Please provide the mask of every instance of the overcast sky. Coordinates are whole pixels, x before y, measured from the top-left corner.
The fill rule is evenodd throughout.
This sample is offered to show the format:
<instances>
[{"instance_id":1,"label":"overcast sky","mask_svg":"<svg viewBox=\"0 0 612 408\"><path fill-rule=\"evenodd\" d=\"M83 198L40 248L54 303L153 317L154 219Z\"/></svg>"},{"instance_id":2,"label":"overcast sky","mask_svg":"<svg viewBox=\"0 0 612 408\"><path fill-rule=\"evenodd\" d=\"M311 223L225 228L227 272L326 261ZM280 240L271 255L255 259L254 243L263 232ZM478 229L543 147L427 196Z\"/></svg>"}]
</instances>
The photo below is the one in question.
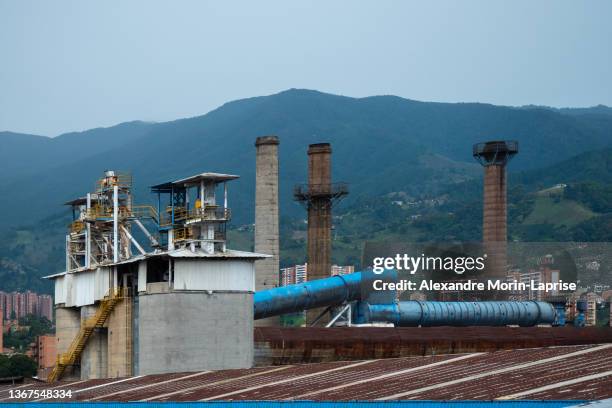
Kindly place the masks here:
<instances>
[{"instance_id":1,"label":"overcast sky","mask_svg":"<svg viewBox=\"0 0 612 408\"><path fill-rule=\"evenodd\" d=\"M130 120L162 121L203 114L225 102L241 98L275 93L290 88L306 88L357 97L386 94L427 101L475 101L509 105L538 104L556 106L612 105L612 1L373 1L124 1L55 1L0 0L0 129L53 136L64 132L111 125Z\"/></svg>"}]
</instances>

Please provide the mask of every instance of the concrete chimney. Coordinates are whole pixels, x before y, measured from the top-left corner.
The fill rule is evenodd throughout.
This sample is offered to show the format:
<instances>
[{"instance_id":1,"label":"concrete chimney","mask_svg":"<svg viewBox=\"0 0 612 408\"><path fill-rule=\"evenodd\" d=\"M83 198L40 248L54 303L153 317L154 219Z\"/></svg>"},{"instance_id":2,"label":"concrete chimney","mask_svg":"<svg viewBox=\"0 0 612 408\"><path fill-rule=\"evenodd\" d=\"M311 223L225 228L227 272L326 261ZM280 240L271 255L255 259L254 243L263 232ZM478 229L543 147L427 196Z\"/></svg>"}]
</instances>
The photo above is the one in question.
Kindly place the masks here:
<instances>
[{"instance_id":1,"label":"concrete chimney","mask_svg":"<svg viewBox=\"0 0 612 408\"><path fill-rule=\"evenodd\" d=\"M263 136L257 138L255 143L256 149L256 187L255 210L255 233L254 252L272 255L272 258L255 261L255 284L256 292L277 287L279 283L279 211L278 182L279 172L278 151L279 139L275 136ZM271 326L280 324L277 317L255 321L257 326Z\"/></svg>"},{"instance_id":2,"label":"concrete chimney","mask_svg":"<svg viewBox=\"0 0 612 408\"><path fill-rule=\"evenodd\" d=\"M486 278L504 280L506 276L507 256L507 186L506 166L510 159L518 153L518 143L514 141L491 141L483 143L479 143L473 146L473 156L484 168L484 192L483 215L483 249L487 255L486 270ZM504 298L499 293L491 297L498 299Z\"/></svg>"}]
</instances>

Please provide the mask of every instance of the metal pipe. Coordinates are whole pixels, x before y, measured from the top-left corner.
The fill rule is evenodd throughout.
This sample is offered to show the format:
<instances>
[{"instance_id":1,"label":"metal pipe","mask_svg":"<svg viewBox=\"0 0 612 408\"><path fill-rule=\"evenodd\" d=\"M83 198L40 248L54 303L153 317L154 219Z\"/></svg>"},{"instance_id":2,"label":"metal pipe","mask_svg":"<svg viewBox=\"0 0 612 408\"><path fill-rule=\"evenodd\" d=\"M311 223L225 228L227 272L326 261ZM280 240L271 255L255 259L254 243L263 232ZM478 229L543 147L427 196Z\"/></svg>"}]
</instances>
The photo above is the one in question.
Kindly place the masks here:
<instances>
[{"instance_id":1,"label":"metal pipe","mask_svg":"<svg viewBox=\"0 0 612 408\"><path fill-rule=\"evenodd\" d=\"M361 305L363 318L368 322L389 322L397 326L504 326L508 325L531 326L539 324L552 324L555 320L556 313L552 304L546 302L530 301L498 301L464 302L410 301L403 301L392 304L369 304L365 303Z\"/></svg>"},{"instance_id":2,"label":"metal pipe","mask_svg":"<svg viewBox=\"0 0 612 408\"><path fill-rule=\"evenodd\" d=\"M113 262L116 263L120 261L119 252L119 232L118 228L119 216L119 209L118 198L119 200L118 186L114 184L113 189Z\"/></svg>"},{"instance_id":3,"label":"metal pipe","mask_svg":"<svg viewBox=\"0 0 612 408\"><path fill-rule=\"evenodd\" d=\"M127 237L134 245L141 254L142 255L146 255L146 252L142 247L133 237L127 229L122 224L121 227L122 231L126 234Z\"/></svg>"},{"instance_id":4,"label":"metal pipe","mask_svg":"<svg viewBox=\"0 0 612 408\"><path fill-rule=\"evenodd\" d=\"M155 247L160 246L159 242L153 236L146 228L139 219L134 219L134 223L137 225L150 241L151 245Z\"/></svg>"},{"instance_id":5,"label":"metal pipe","mask_svg":"<svg viewBox=\"0 0 612 408\"><path fill-rule=\"evenodd\" d=\"M335 306L347 302L365 299L369 299L382 303L392 303L396 296L395 291L374 291L371 284L375 280L382 280L386 282L397 282L397 272L393 270L387 270L382 274L375 274L371 271L358 272L350 274L333 276L323 279L312 280L304 283L285 286L258 292L254 296L254 312L256 320L262 318L328 306Z\"/></svg>"},{"instance_id":6,"label":"metal pipe","mask_svg":"<svg viewBox=\"0 0 612 408\"><path fill-rule=\"evenodd\" d=\"M255 320L273 316L328 306L335 306L347 302L360 301L356 310L355 323L389 322L397 326L504 326L508 325L531 326L539 324L551 324L555 322L556 314L554 306L548 302L526 301L441 302L431 301L395 301L396 291L373 291L371 283L372 279L381 279L391 281L397 280L397 272L390 270L381 275L374 275L369 271L337 276L256 292L254 296L254 316Z\"/></svg>"},{"instance_id":7,"label":"metal pipe","mask_svg":"<svg viewBox=\"0 0 612 408\"><path fill-rule=\"evenodd\" d=\"M70 271L72 268L71 269L70 250L70 234L66 235L65 245L66 249L65 254L66 252L66 257L65 261L66 265L66 271Z\"/></svg>"},{"instance_id":8,"label":"metal pipe","mask_svg":"<svg viewBox=\"0 0 612 408\"><path fill-rule=\"evenodd\" d=\"M329 278L315 280L305 283L275 288L255 293L254 298L254 318L258 319L320 307L340 304L361 299L362 272L358 272L353 274L333 276Z\"/></svg>"},{"instance_id":9,"label":"metal pipe","mask_svg":"<svg viewBox=\"0 0 612 408\"><path fill-rule=\"evenodd\" d=\"M85 261L85 265L88 269L91 265L91 223L86 220L86 225L85 242L86 246ZM88 216L91 208L91 193L87 193L86 204L86 216Z\"/></svg>"}]
</instances>

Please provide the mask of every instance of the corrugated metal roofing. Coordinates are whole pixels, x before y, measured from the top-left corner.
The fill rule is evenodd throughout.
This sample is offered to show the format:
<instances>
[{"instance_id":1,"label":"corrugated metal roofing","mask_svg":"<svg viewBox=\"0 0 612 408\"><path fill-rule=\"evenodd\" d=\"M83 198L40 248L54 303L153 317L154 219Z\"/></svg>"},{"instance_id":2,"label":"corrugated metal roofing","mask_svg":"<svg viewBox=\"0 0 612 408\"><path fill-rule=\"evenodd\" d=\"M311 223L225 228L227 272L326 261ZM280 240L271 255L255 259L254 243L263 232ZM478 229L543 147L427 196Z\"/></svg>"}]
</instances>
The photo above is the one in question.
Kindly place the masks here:
<instances>
[{"instance_id":1,"label":"corrugated metal roofing","mask_svg":"<svg viewBox=\"0 0 612 408\"><path fill-rule=\"evenodd\" d=\"M612 344L602 344L511 350L486 353L475 353L320 363L312 364L275 366L193 373L181 373L59 383L55 384L38 383L20 385L20 390L69 389L73 392L72 401L201 401L224 400L315 400L319 401L376 400L500 400L598 400L612 397ZM11 385L0 385L0 401L8 402Z\"/></svg>"},{"instance_id":2,"label":"corrugated metal roofing","mask_svg":"<svg viewBox=\"0 0 612 408\"><path fill-rule=\"evenodd\" d=\"M183 248L174 250L163 253L155 254L155 256L168 254L167 255L174 258L226 258L249 259L260 259L269 258L272 256L270 255L252 252L241 251L228 249L224 252L216 252L212 254L198 248L194 252L187 248Z\"/></svg>"},{"instance_id":3,"label":"corrugated metal roofing","mask_svg":"<svg viewBox=\"0 0 612 408\"><path fill-rule=\"evenodd\" d=\"M227 174L211 172L205 172L199 174L193 175L186 178L170 181L152 186L150 187L153 189L161 189L168 188L174 185L183 186L190 186L198 183L203 180L206 181L211 181L220 182L233 180L238 178L241 176L235 175Z\"/></svg>"}]
</instances>

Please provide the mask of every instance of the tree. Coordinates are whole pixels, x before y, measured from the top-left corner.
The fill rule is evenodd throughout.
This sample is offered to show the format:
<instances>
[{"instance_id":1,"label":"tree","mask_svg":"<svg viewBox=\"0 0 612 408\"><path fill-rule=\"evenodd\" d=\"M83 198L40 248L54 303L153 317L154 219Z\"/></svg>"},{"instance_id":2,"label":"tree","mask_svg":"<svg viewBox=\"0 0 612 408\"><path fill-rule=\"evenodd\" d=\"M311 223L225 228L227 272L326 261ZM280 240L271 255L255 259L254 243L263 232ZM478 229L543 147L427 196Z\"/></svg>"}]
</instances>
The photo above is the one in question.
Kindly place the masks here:
<instances>
[{"instance_id":1,"label":"tree","mask_svg":"<svg viewBox=\"0 0 612 408\"><path fill-rule=\"evenodd\" d=\"M0 354L0 378L13 377L31 377L37 374L37 363L25 355L21 354L15 354L9 357Z\"/></svg>"},{"instance_id":2,"label":"tree","mask_svg":"<svg viewBox=\"0 0 612 408\"><path fill-rule=\"evenodd\" d=\"M6 347L13 347L17 350L26 350L30 343L34 342L38 336L53 333L53 326L51 322L44 317L39 317L32 315L28 315L19 319L19 323L20 329L16 328L8 332L4 339L4 343Z\"/></svg>"},{"instance_id":3,"label":"tree","mask_svg":"<svg viewBox=\"0 0 612 408\"><path fill-rule=\"evenodd\" d=\"M8 356L3 354L0 354L0 378L3 378L12 377L10 364L10 360Z\"/></svg>"}]
</instances>

